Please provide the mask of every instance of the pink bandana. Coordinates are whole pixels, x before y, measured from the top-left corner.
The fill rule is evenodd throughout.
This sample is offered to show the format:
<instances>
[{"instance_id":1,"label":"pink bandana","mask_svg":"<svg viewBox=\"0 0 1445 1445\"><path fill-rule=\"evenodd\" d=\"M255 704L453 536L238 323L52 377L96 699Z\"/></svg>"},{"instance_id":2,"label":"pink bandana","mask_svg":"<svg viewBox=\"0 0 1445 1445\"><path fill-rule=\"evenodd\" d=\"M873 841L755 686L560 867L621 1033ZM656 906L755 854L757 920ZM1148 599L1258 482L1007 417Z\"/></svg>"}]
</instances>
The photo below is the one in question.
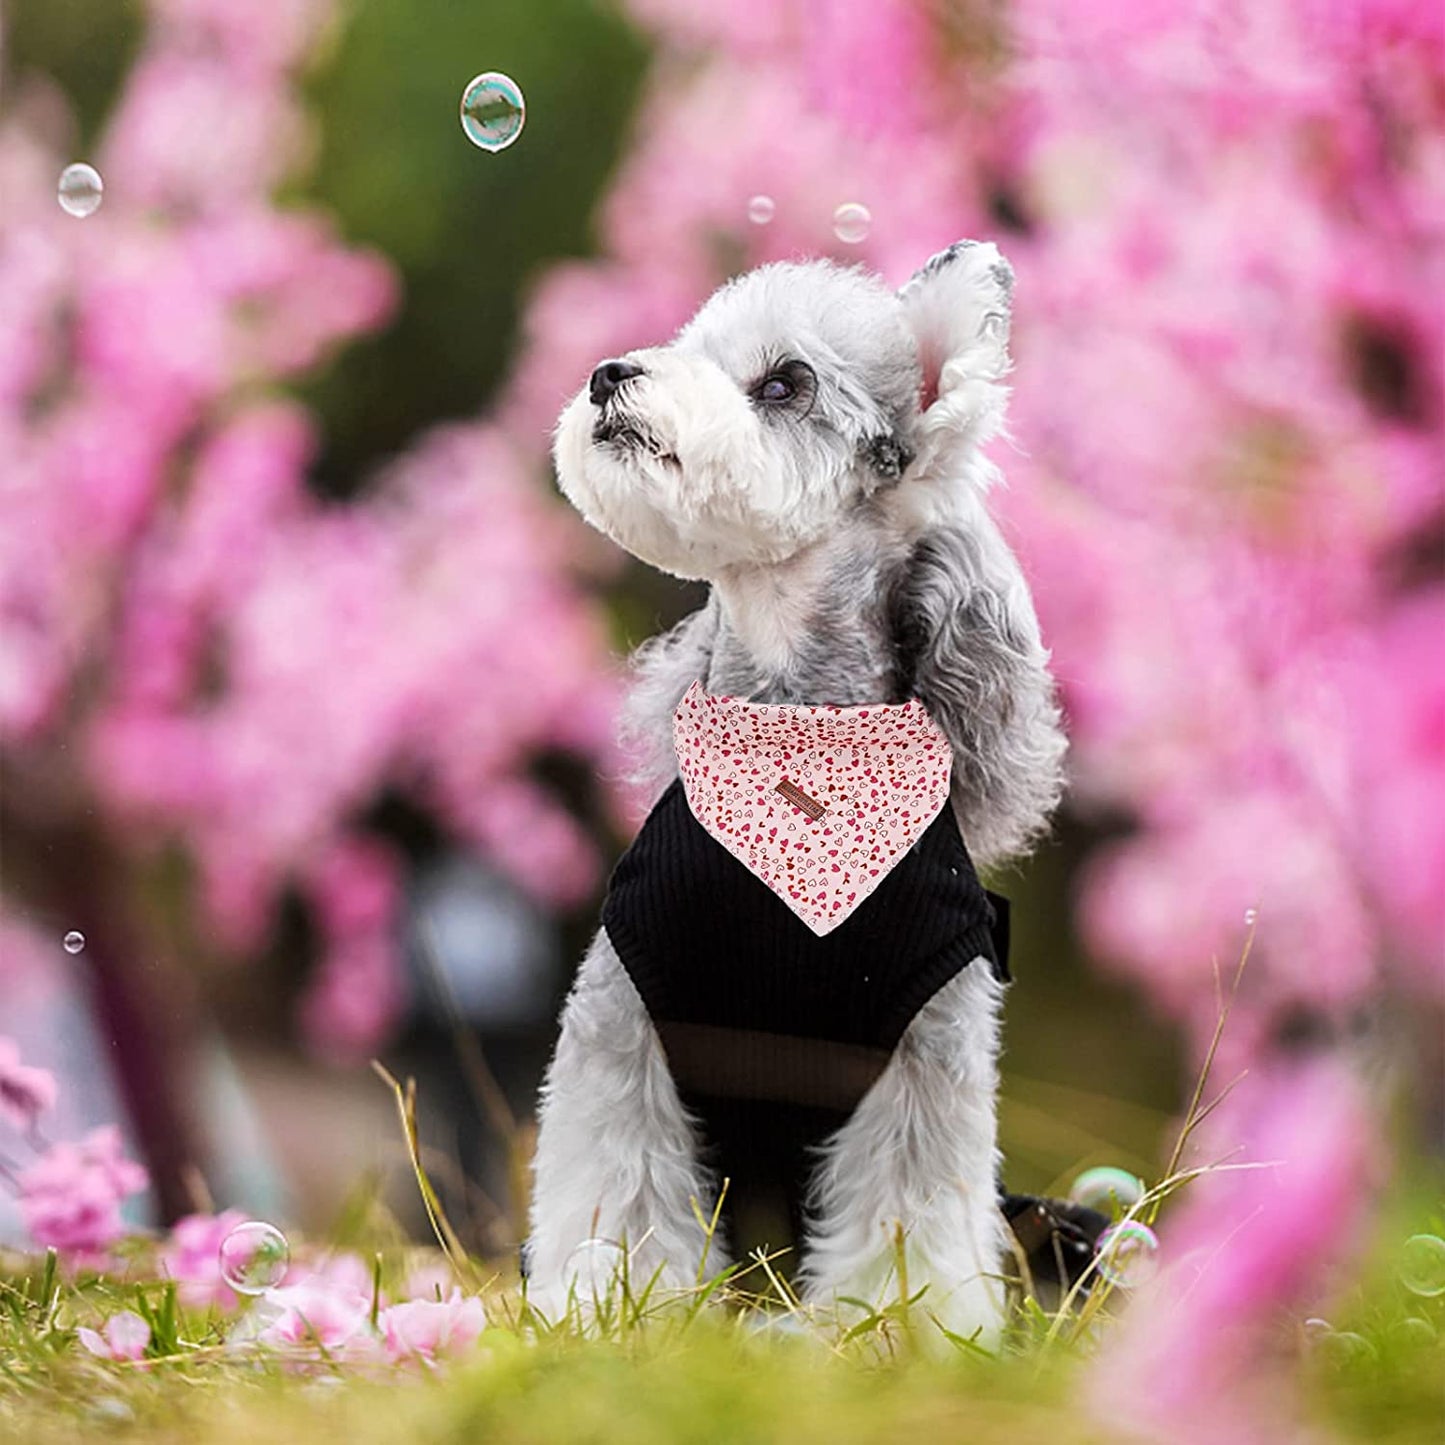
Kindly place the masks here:
<instances>
[{"instance_id":1,"label":"pink bandana","mask_svg":"<svg viewBox=\"0 0 1445 1445\"><path fill-rule=\"evenodd\" d=\"M848 707L759 704L707 693L695 680L674 713L674 742L687 802L699 823L782 899L819 937L833 930L865 900L932 822L949 797L952 757L948 741L921 702Z\"/></svg>"}]
</instances>

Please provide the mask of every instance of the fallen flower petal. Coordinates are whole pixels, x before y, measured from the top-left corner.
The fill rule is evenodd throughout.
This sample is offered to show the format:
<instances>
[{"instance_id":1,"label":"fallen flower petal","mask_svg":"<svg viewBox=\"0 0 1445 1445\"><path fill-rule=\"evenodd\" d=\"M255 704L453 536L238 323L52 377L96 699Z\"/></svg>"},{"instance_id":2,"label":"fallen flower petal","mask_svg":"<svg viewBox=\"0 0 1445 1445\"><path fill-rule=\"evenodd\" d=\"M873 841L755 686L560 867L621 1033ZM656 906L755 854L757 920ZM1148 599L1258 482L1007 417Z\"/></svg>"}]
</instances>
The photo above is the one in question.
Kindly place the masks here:
<instances>
[{"instance_id":1,"label":"fallen flower petal","mask_svg":"<svg viewBox=\"0 0 1445 1445\"><path fill-rule=\"evenodd\" d=\"M143 1358L151 1337L150 1325L133 1311L121 1311L107 1320L101 1333L81 1326L76 1333L84 1348L97 1357L115 1360L138 1361Z\"/></svg>"},{"instance_id":2,"label":"fallen flower petal","mask_svg":"<svg viewBox=\"0 0 1445 1445\"><path fill-rule=\"evenodd\" d=\"M415 1356L429 1361L441 1356L456 1354L472 1346L486 1327L486 1316L481 1302L477 1297L463 1298L456 1288L446 1301L416 1300L396 1305L383 1312L379 1321L383 1334L388 1358L395 1361Z\"/></svg>"}]
</instances>

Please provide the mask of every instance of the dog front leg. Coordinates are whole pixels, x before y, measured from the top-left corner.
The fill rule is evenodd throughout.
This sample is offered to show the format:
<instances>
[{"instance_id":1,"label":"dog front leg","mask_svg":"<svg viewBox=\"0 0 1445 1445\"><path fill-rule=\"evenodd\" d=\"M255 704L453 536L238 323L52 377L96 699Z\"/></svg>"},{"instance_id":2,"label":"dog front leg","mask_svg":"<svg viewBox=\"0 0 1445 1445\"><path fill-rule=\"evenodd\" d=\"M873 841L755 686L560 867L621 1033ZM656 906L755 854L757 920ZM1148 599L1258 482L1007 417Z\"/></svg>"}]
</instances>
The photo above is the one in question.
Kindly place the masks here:
<instances>
[{"instance_id":1,"label":"dog front leg","mask_svg":"<svg viewBox=\"0 0 1445 1445\"><path fill-rule=\"evenodd\" d=\"M659 1268L663 1288L693 1285L707 1240L693 1210L693 1201L710 1218L712 1183L699 1161L697 1133L684 1110L655 1031L644 1006L604 930L598 931L563 1010L559 1041L541 1092L528 1258L529 1300L551 1321L565 1313L570 1292L585 1306L608 1281L597 1277L598 1263L607 1260L609 1251L577 1251L583 1243L596 1238L627 1249L629 1276L639 1291ZM710 1272L725 1267L720 1244L715 1241L707 1256Z\"/></svg>"},{"instance_id":2,"label":"dog front leg","mask_svg":"<svg viewBox=\"0 0 1445 1445\"><path fill-rule=\"evenodd\" d=\"M912 1313L927 1344L948 1348L928 1317L952 1332L991 1347L1001 1334L1004 1315L1005 1224L997 1200L996 1096L999 1010L1004 990L979 958L947 985L916 1015L890 1063L846 1125L831 1138L813 1183L813 1223L808 1235L803 1272L806 1301L829 1313L844 1295L882 1307L928 1287ZM842 1313L839 1323L855 1323L857 1316Z\"/></svg>"}]
</instances>

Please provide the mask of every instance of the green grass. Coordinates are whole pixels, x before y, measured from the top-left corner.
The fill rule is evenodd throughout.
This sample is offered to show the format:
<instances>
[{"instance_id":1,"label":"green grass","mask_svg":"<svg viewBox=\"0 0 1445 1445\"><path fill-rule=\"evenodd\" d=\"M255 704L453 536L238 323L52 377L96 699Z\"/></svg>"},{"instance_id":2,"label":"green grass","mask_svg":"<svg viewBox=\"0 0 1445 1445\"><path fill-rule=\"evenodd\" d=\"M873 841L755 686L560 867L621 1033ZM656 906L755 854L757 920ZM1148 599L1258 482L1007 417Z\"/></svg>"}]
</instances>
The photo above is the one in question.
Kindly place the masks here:
<instances>
[{"instance_id":1,"label":"green grass","mask_svg":"<svg viewBox=\"0 0 1445 1445\"><path fill-rule=\"evenodd\" d=\"M1046 1445L1131 1439L1120 1425L1132 1401L1119 1399L1116 1419L1091 1419L1080 1404L1129 1297L1101 1279L1050 1314L1015 1283L1008 1330L994 1353L938 1330L925 1291L909 1285L901 1231L891 1278L878 1303L844 1302L833 1322L809 1321L767 1259L735 1267L669 1295L623 1268L603 1297L550 1323L532 1314L519 1281L467 1254L422 1166L414 1088L376 1067L394 1095L406 1148L436 1242L460 1285L484 1301L490 1326L465 1358L438 1367L343 1364L316 1350L293 1356L237 1344L236 1317L185 1310L159 1272L153 1239L128 1241L107 1276L66 1274L54 1256L0 1256L0 1442L46 1445L116 1438L148 1445L276 1441L329 1442L567 1442L890 1442L915 1438ZM1414 1232L1445 1233L1439 1166L1417 1158L1402 1171L1379 1214L1375 1243L1352 1282L1335 1281L1328 1298L1329 1334L1313 1334L1299 1311L1281 1314L1260 1336L1255 1371L1277 1402L1293 1400L1319 1440L1410 1445L1445 1440L1445 1297L1411 1294L1400 1278L1401 1245ZM375 1260L374 1289L396 1300L419 1255L373 1195L350 1203L332 1243ZM1124 1216L1150 1222L1199 1171L1180 1166L1186 1142L1210 1110L1207 1060L1164 1175ZM81 1347L76 1332L125 1309L140 1313L152 1327L147 1358L130 1364L98 1360ZM522 1138L505 1118L497 1124L522 1169ZM479 1057L477 1088L492 1088Z\"/></svg>"},{"instance_id":2,"label":"green grass","mask_svg":"<svg viewBox=\"0 0 1445 1445\"><path fill-rule=\"evenodd\" d=\"M28 1398L0 1406L0 1428L38 1445L114 1434L122 1422L131 1437L157 1441L244 1441L299 1438L321 1441L633 1441L892 1440L923 1430L959 1432L972 1420L1021 1440L1052 1438L1092 1438L1072 1423L1057 1381L1027 1381L967 1363L869 1368L831 1358L795 1341L752 1342L712 1328L693 1328L684 1339L655 1346L645 1339L627 1344L566 1341L528 1347L504 1333L473 1363L437 1378L403 1377L400 1382L345 1379L339 1386L231 1365L120 1372L74 1364Z\"/></svg>"},{"instance_id":3,"label":"green grass","mask_svg":"<svg viewBox=\"0 0 1445 1445\"><path fill-rule=\"evenodd\" d=\"M670 1296L624 1269L604 1296L552 1323L530 1314L520 1282L466 1254L421 1164L414 1087L378 1070L395 1095L402 1132L437 1243L463 1288L483 1298L490 1326L466 1358L437 1367L346 1364L314 1351L291 1357L229 1342L237 1317L184 1310L158 1272L153 1240L130 1240L109 1275L68 1275L47 1257L0 1256L0 1442L52 1445L116 1438L148 1445L272 1441L367 1442L630 1442L891 1442L914 1438L1047 1445L1130 1439L1118 1419L1090 1419L1080 1403L1119 1316L1129 1309L1127 1294L1100 1280L1050 1315L1017 1287L1005 1340L994 1354L937 1330L925 1290L910 1290L900 1234L893 1276L880 1303L848 1302L832 1324L809 1323L768 1261L744 1264ZM1256 1366L1276 1401L1293 1400L1319 1440L1410 1445L1445 1440L1445 1298L1411 1294L1399 1276L1401 1244L1414 1232L1445 1233L1438 1169L1419 1159L1399 1177L1379 1217L1375 1242L1352 1284L1336 1281L1326 1307L1332 1333L1317 1339L1298 1312L1280 1315L1262 1335ZM375 1288L396 1299L419 1254L372 1197L351 1204L334 1243L376 1260ZM75 1331L133 1309L152 1326L148 1356L136 1364L97 1360L80 1345ZM1149 1221L1198 1172L1178 1167L1185 1141L1206 1113L1205 1068L1164 1181L1150 1189L1127 1216Z\"/></svg>"},{"instance_id":4,"label":"green grass","mask_svg":"<svg viewBox=\"0 0 1445 1445\"><path fill-rule=\"evenodd\" d=\"M494 1442L888 1441L928 1438L1019 1444L1118 1440L1115 1425L1084 1418L1076 1390L1123 1300L1106 1294L1065 1318L1020 1306L1002 1351L990 1357L964 1342L931 1350L918 1345L929 1325L926 1298L857 1315L852 1328L793 1335L762 1329L766 1316L736 1278L666 1302L642 1280L624 1280L584 1327L576 1317L551 1329L528 1327L517 1283L494 1278L482 1291L493 1324L467 1359L438 1369L344 1366L313 1357L306 1363L224 1345L232 1320L178 1308L172 1286L155 1279L148 1245L136 1243L122 1275L64 1278L52 1259L0 1259L0 1440L46 1445L111 1438L145 1442L370 1441ZM1442 1438L1445 1410L1445 1297L1424 1300L1405 1291L1392 1274L1400 1222L1393 1218L1365 1280L1335 1301L1332 1324L1359 1337L1345 1348L1310 1346L1298 1320L1280 1320L1274 1371L1299 1378L1301 1399L1325 1439L1421 1443ZM79 1345L74 1330L124 1308L137 1310L153 1324L150 1357L140 1365L95 1360ZM393 1286L416 1256L393 1245L382 1254L383 1283Z\"/></svg>"}]
</instances>

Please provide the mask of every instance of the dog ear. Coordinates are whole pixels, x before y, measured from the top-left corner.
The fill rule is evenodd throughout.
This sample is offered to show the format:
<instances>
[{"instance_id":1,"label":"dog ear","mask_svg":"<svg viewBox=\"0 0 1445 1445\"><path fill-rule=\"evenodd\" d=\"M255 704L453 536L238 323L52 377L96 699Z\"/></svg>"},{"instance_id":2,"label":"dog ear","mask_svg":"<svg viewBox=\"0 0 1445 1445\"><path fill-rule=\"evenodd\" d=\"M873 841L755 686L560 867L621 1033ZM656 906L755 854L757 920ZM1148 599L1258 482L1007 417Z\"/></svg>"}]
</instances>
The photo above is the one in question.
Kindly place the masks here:
<instances>
[{"instance_id":1,"label":"dog ear","mask_svg":"<svg viewBox=\"0 0 1445 1445\"><path fill-rule=\"evenodd\" d=\"M1008 343L1014 270L992 243L962 240L931 258L898 293L905 320L915 337L922 370L921 406L925 435L940 441L946 436L976 444L996 432L1002 423L1007 390L1002 381L1009 369Z\"/></svg>"}]
</instances>

